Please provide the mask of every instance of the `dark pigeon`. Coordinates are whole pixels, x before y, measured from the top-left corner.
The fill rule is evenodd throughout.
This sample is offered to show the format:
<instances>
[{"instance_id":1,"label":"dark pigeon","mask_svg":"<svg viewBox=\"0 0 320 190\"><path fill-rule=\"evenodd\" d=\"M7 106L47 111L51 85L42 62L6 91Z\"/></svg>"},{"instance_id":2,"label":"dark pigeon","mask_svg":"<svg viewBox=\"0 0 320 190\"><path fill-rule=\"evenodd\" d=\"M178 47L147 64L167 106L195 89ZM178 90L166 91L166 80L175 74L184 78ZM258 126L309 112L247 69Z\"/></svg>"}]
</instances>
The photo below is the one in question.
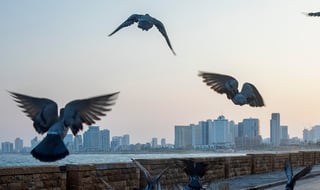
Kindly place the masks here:
<instances>
[{"instance_id":1,"label":"dark pigeon","mask_svg":"<svg viewBox=\"0 0 320 190\"><path fill-rule=\"evenodd\" d=\"M230 76L221 74L204 72L199 72L199 76L203 78L203 82L205 83L209 86L215 91L221 94L226 94L228 99L231 99L234 104L242 106L243 105L247 104L253 107L261 107L265 105L262 97L255 86L249 83L245 83L243 84L241 92L239 92L238 87L238 81L234 78Z\"/></svg>"},{"instance_id":2,"label":"dark pigeon","mask_svg":"<svg viewBox=\"0 0 320 190\"><path fill-rule=\"evenodd\" d=\"M285 187L285 190L293 190L297 180L298 180L307 174L312 170L312 166L310 165L306 167L299 172L295 175L293 177L293 173L291 163L288 161L286 161L284 170L287 177L287 183Z\"/></svg>"},{"instance_id":3,"label":"dark pigeon","mask_svg":"<svg viewBox=\"0 0 320 190\"><path fill-rule=\"evenodd\" d=\"M157 175L153 177L152 177L148 170L140 164L137 160L133 159L132 160L139 169L143 172L145 176L147 181L147 185L146 187L141 189L142 190L161 190L161 186L159 182L159 181L163 174L167 171L168 167L163 170ZM138 190L140 189L136 189L134 190Z\"/></svg>"},{"instance_id":4,"label":"dark pigeon","mask_svg":"<svg viewBox=\"0 0 320 190\"><path fill-rule=\"evenodd\" d=\"M159 31L164 37L169 47L173 53L175 55L176 55L173 49L166 31L164 26L162 22L152 17L148 14L142 15L138 14L134 14L132 15L110 34L108 35L111 36L121 29L125 27L129 26L135 23L136 22L138 23L138 27L142 29L147 31L155 25Z\"/></svg>"},{"instance_id":5,"label":"dark pigeon","mask_svg":"<svg viewBox=\"0 0 320 190\"><path fill-rule=\"evenodd\" d=\"M14 99L23 110L29 118L33 121L33 125L36 131L40 134L47 133L46 137L30 152L37 159L44 162L51 162L59 160L65 157L69 154L68 150L64 144L63 140L67 133L69 128L75 136L79 131L83 129L83 123L90 125L94 124L96 120L100 120L100 116L105 116L107 111L112 111L109 107L115 104L115 101L119 92L85 99L70 101L64 108L60 109L60 115L58 115L58 107L56 103L50 99L34 97L13 92L9 92Z\"/></svg>"}]
</instances>

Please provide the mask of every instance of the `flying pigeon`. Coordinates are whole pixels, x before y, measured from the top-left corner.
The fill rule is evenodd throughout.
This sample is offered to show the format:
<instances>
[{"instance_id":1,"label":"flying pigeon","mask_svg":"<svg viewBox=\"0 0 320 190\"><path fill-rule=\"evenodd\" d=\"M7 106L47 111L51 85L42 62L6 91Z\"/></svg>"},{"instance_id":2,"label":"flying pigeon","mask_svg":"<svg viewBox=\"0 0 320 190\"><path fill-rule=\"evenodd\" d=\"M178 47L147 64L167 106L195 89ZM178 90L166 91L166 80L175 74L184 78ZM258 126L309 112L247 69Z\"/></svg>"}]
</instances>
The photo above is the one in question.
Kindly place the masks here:
<instances>
[{"instance_id":1,"label":"flying pigeon","mask_svg":"<svg viewBox=\"0 0 320 190\"><path fill-rule=\"evenodd\" d=\"M287 183L285 187L285 190L293 190L296 182L298 180L307 174L312 170L312 166L310 165L306 167L299 172L295 175L293 177L293 173L291 163L288 161L286 161L284 170L287 177Z\"/></svg>"},{"instance_id":2,"label":"flying pigeon","mask_svg":"<svg viewBox=\"0 0 320 190\"><path fill-rule=\"evenodd\" d=\"M36 131L40 134L47 133L46 137L30 152L37 159L44 162L51 162L59 160L67 156L69 153L63 141L63 140L67 133L69 128L75 136L79 131L83 129L83 123L90 125L94 124L96 120L100 120L100 116L105 116L107 111L112 111L109 107L115 104L115 101L119 92L109 94L85 99L70 101L64 108L60 109L60 114L58 117L58 107L56 103L50 99L34 97L13 92L9 92L10 94L18 104L19 107L23 109L27 116L33 121L33 125Z\"/></svg>"},{"instance_id":3,"label":"flying pigeon","mask_svg":"<svg viewBox=\"0 0 320 190\"><path fill-rule=\"evenodd\" d=\"M238 91L238 81L234 78L230 76L221 74L204 72L199 72L199 76L203 78L203 82L207 84L212 89L221 94L225 93L226 94L228 99L231 99L234 104L242 106L243 105L248 104L253 107L260 107L265 105L262 97L255 86L247 82L243 84L241 92Z\"/></svg>"},{"instance_id":4,"label":"flying pigeon","mask_svg":"<svg viewBox=\"0 0 320 190\"><path fill-rule=\"evenodd\" d=\"M135 164L138 168L139 167L142 172L143 172L145 176L147 181L147 186L142 190L161 190L161 186L159 182L159 181L163 174L167 171L168 167L163 170L157 175L153 177L152 177L147 169L140 164L137 160L133 159L131 159ZM138 190L137 188L136 190Z\"/></svg>"},{"instance_id":5,"label":"flying pigeon","mask_svg":"<svg viewBox=\"0 0 320 190\"><path fill-rule=\"evenodd\" d=\"M311 12L307 13L303 13L308 16L312 16L319 17L320 16L320 12Z\"/></svg>"},{"instance_id":6,"label":"flying pigeon","mask_svg":"<svg viewBox=\"0 0 320 190\"><path fill-rule=\"evenodd\" d=\"M175 55L176 55L173 49L166 31L164 26L162 22L152 17L148 14L142 15L138 14L134 14L132 15L110 34L108 35L111 36L118 31L123 28L131 25L135 23L136 22L138 23L138 27L142 29L147 31L155 25L159 31L164 37L169 47L173 53Z\"/></svg>"},{"instance_id":7,"label":"flying pigeon","mask_svg":"<svg viewBox=\"0 0 320 190\"><path fill-rule=\"evenodd\" d=\"M206 173L208 164L207 164L203 162L194 162L194 161L189 159L189 160L182 159L181 161L183 162L183 169L185 173L189 176L189 183L188 185L183 187L184 190L196 190L205 189L204 185L203 185L199 182L199 178L203 177Z\"/></svg>"}]
</instances>

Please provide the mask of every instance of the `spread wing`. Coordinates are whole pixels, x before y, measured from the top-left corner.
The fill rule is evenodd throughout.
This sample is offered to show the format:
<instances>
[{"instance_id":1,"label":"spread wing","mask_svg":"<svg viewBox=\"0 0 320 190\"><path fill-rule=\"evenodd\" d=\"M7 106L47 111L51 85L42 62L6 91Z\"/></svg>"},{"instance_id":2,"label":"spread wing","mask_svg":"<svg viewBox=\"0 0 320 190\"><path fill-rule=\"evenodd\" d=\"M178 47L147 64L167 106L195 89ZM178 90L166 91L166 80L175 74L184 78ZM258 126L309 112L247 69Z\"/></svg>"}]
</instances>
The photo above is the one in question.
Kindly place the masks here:
<instances>
[{"instance_id":1,"label":"spread wing","mask_svg":"<svg viewBox=\"0 0 320 190\"><path fill-rule=\"evenodd\" d=\"M140 168L141 172L142 170L144 174L148 183L149 184L153 183L152 182L151 176L148 170L143 166L136 160L135 159L131 159L136 165L136 166Z\"/></svg>"},{"instance_id":2,"label":"spread wing","mask_svg":"<svg viewBox=\"0 0 320 190\"><path fill-rule=\"evenodd\" d=\"M203 78L203 82L212 88L210 89L212 89L221 94L225 93L227 95L228 99L232 99L238 92L238 83L236 79L230 76L214 73L203 72L199 72L198 76L202 77Z\"/></svg>"},{"instance_id":3,"label":"spread wing","mask_svg":"<svg viewBox=\"0 0 320 190\"><path fill-rule=\"evenodd\" d=\"M175 55L176 55L173 49L168 36L164 26L162 22L154 18L153 17L153 22L154 24L162 35L163 35L169 47L173 53Z\"/></svg>"},{"instance_id":4,"label":"spread wing","mask_svg":"<svg viewBox=\"0 0 320 190\"><path fill-rule=\"evenodd\" d=\"M307 13L303 13L308 16L312 16L319 17L320 16L320 12L311 12Z\"/></svg>"},{"instance_id":5,"label":"spread wing","mask_svg":"<svg viewBox=\"0 0 320 190\"><path fill-rule=\"evenodd\" d=\"M244 83L241 91L241 95L242 93L247 99L248 104L253 107L260 107L265 105L262 97L258 91L255 86L249 83Z\"/></svg>"},{"instance_id":6,"label":"spread wing","mask_svg":"<svg viewBox=\"0 0 320 190\"><path fill-rule=\"evenodd\" d=\"M292 166L291 168L291 163L288 161L285 162L285 166L284 170L287 177L288 183L287 181L288 184L291 183L293 175Z\"/></svg>"},{"instance_id":7,"label":"spread wing","mask_svg":"<svg viewBox=\"0 0 320 190\"><path fill-rule=\"evenodd\" d=\"M57 120L58 116L58 109L57 104L53 101L49 99L43 98L39 98L21 94L13 92L9 92L12 97L13 97L15 102L17 102L19 107L23 109L23 112L33 121L33 125L36 131L40 134L42 134L48 131L52 124Z\"/></svg>"},{"instance_id":8,"label":"spread wing","mask_svg":"<svg viewBox=\"0 0 320 190\"><path fill-rule=\"evenodd\" d=\"M164 173L168 170L168 167L163 170L157 175L153 178L153 183L156 184L157 184L160 179Z\"/></svg>"},{"instance_id":9,"label":"spread wing","mask_svg":"<svg viewBox=\"0 0 320 190\"><path fill-rule=\"evenodd\" d=\"M295 175L294 174L293 180L296 181L298 180L307 174L311 172L312 168L312 165L310 165L306 167L299 172Z\"/></svg>"},{"instance_id":10,"label":"spread wing","mask_svg":"<svg viewBox=\"0 0 320 190\"><path fill-rule=\"evenodd\" d=\"M196 176L203 177L205 175L207 168L205 168L209 165L202 162L195 162L191 160L181 160L184 164L184 169L185 173L189 176Z\"/></svg>"},{"instance_id":11,"label":"spread wing","mask_svg":"<svg viewBox=\"0 0 320 190\"><path fill-rule=\"evenodd\" d=\"M78 131L83 129L82 123L83 124L84 123L88 125L91 125L95 123L95 121L100 120L100 117L106 115L105 112L111 111L111 110L110 106L114 105L116 99L119 92L114 93L90 98L86 99L76 100L72 101L65 106L63 113L64 124L69 127L70 127L74 135L76 135Z\"/></svg>"},{"instance_id":12,"label":"spread wing","mask_svg":"<svg viewBox=\"0 0 320 190\"><path fill-rule=\"evenodd\" d=\"M111 33L108 35L111 36L118 31L123 28L131 25L136 22L138 22L138 19L143 15L136 14L134 14L132 15L119 26Z\"/></svg>"}]
</instances>

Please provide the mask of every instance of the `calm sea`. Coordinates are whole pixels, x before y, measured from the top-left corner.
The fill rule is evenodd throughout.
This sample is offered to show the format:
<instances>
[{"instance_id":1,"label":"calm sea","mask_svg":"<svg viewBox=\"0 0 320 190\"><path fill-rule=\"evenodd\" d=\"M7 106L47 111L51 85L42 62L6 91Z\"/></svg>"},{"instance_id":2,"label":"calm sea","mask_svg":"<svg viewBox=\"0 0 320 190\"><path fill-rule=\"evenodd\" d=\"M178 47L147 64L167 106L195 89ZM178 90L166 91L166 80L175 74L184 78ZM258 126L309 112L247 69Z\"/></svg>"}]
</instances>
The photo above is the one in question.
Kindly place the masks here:
<instances>
[{"instance_id":1,"label":"calm sea","mask_svg":"<svg viewBox=\"0 0 320 190\"><path fill-rule=\"evenodd\" d=\"M31 154L0 154L0 167L24 166L54 165L77 164L105 163L126 162L131 162L131 158L137 159L170 158L181 158L204 157L218 157L231 156L246 155L243 153L183 153L185 154L179 153L180 154L172 153L161 153L157 154L72 154L61 160L54 162L45 163L47 162L41 162L32 157Z\"/></svg>"}]
</instances>

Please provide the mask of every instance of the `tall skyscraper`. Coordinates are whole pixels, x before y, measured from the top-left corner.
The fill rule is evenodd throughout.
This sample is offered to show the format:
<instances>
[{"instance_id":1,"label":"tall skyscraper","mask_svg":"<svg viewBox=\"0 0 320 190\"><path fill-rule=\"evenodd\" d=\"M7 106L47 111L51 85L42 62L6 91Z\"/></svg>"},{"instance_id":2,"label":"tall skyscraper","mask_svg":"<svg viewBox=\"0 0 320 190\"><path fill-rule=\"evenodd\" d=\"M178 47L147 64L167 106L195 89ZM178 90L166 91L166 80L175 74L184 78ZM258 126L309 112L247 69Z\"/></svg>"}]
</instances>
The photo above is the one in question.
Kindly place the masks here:
<instances>
[{"instance_id":1,"label":"tall skyscraper","mask_svg":"<svg viewBox=\"0 0 320 190\"><path fill-rule=\"evenodd\" d=\"M112 139L111 144L111 148L113 151L120 150L121 148L123 136L113 136Z\"/></svg>"},{"instance_id":2,"label":"tall skyscraper","mask_svg":"<svg viewBox=\"0 0 320 190\"><path fill-rule=\"evenodd\" d=\"M256 146L260 144L262 139L260 135L260 132L259 119L251 118L247 119L243 119L243 121L241 122L239 122L238 127L239 130L238 137L235 138L235 141L236 147L241 148L246 148Z\"/></svg>"},{"instance_id":3,"label":"tall skyscraper","mask_svg":"<svg viewBox=\"0 0 320 190\"><path fill-rule=\"evenodd\" d=\"M18 137L18 138L15 139L15 152L19 152L18 153L22 152L23 148L23 140L22 139Z\"/></svg>"},{"instance_id":4,"label":"tall skyscraper","mask_svg":"<svg viewBox=\"0 0 320 190\"><path fill-rule=\"evenodd\" d=\"M126 146L130 145L130 136L127 134L125 134L124 136L123 134L122 143L121 145Z\"/></svg>"},{"instance_id":5,"label":"tall skyscraper","mask_svg":"<svg viewBox=\"0 0 320 190\"><path fill-rule=\"evenodd\" d=\"M270 123L270 136L271 144L275 146L279 146L280 144L280 113L272 113Z\"/></svg>"},{"instance_id":6,"label":"tall skyscraper","mask_svg":"<svg viewBox=\"0 0 320 190\"><path fill-rule=\"evenodd\" d=\"M288 127L289 126L280 126L280 144L288 144L289 140Z\"/></svg>"},{"instance_id":7,"label":"tall skyscraper","mask_svg":"<svg viewBox=\"0 0 320 190\"><path fill-rule=\"evenodd\" d=\"M110 151L110 131L107 129L102 130L100 131L101 141L101 145L102 151Z\"/></svg>"},{"instance_id":8,"label":"tall skyscraper","mask_svg":"<svg viewBox=\"0 0 320 190\"><path fill-rule=\"evenodd\" d=\"M89 126L89 129L86 131L85 131L83 135L84 147L85 150L91 152L101 151L101 142L100 131L98 126Z\"/></svg>"}]
</instances>

